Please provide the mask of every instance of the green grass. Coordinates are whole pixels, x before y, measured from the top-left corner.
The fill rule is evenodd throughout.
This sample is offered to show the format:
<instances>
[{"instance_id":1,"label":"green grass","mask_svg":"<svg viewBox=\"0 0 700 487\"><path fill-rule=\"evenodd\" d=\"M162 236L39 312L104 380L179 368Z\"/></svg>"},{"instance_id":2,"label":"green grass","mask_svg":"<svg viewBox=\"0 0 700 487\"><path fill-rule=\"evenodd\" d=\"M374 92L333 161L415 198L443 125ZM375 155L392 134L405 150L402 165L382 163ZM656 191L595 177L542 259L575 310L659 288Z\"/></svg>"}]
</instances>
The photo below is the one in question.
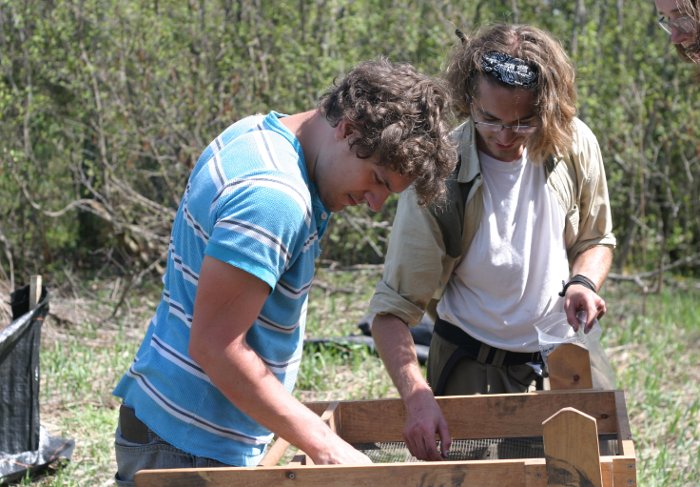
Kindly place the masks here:
<instances>
[{"instance_id":1,"label":"green grass","mask_svg":"<svg viewBox=\"0 0 700 487\"><path fill-rule=\"evenodd\" d=\"M697 305L700 292L696 287L682 291L668 287L662 294L643 296L635 286L609 283L604 291L610 312L602 321L604 346L616 371L618 388L624 390L637 456L638 486L700 486L700 310ZM74 323L60 323L49 317L43 328L41 356L41 421L53 434L75 439L76 445L71 462L38 479L23 481L22 485L51 486L88 486L111 485L115 468L112 445L118 402L110 395L113 386L132 360L157 297L157 291L135 291L118 319L100 322L100 318L109 315L114 293L107 292L115 283L100 283L87 292L94 300L86 312L88 318ZM365 347L330 345L308 350L304 357L295 394L302 400L340 400L397 397L379 359ZM359 333L357 324L364 314L378 276L377 269L332 272L321 268L310 298L307 335L314 337L338 337ZM52 296L52 306L63 298Z\"/></svg>"},{"instance_id":2,"label":"green grass","mask_svg":"<svg viewBox=\"0 0 700 487\"><path fill-rule=\"evenodd\" d=\"M696 304L700 293L696 290L684 292L667 288L659 295L642 296L632 287L619 287L608 297L609 309L615 310L605 320L605 343L618 376L618 388L624 389L638 458L638 470L639 486L700 486L700 310Z\"/></svg>"}]
</instances>

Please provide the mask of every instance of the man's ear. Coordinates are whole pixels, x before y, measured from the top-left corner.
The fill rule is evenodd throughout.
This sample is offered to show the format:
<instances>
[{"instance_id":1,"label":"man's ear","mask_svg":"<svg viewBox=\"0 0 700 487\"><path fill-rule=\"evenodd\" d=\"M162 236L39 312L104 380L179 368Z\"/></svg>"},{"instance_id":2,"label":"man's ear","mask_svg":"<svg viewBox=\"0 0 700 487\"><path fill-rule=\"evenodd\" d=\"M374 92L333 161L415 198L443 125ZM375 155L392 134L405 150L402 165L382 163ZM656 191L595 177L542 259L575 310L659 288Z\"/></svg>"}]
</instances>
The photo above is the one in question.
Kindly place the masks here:
<instances>
[{"instance_id":1,"label":"man's ear","mask_svg":"<svg viewBox=\"0 0 700 487\"><path fill-rule=\"evenodd\" d=\"M350 122L348 122L346 118L342 118L338 123L335 128L335 135L337 140L342 140L350 138L354 132L354 128Z\"/></svg>"}]
</instances>

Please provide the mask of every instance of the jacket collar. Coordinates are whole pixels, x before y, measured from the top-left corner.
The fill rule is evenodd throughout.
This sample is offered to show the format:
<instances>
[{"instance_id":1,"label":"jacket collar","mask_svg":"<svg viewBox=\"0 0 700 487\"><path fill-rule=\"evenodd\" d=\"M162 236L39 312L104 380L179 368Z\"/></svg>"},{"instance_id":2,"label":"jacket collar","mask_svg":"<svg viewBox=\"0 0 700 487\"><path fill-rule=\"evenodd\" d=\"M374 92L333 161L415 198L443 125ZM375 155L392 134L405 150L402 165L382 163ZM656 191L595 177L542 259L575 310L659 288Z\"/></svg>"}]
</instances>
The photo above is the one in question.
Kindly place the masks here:
<instances>
[{"instance_id":1,"label":"jacket collar","mask_svg":"<svg viewBox=\"0 0 700 487\"><path fill-rule=\"evenodd\" d=\"M458 182L463 183L471 181L480 175L480 168L478 152L476 141L475 125L470 118L453 130L452 134L453 138L458 144L458 153L461 162L457 177Z\"/></svg>"}]
</instances>

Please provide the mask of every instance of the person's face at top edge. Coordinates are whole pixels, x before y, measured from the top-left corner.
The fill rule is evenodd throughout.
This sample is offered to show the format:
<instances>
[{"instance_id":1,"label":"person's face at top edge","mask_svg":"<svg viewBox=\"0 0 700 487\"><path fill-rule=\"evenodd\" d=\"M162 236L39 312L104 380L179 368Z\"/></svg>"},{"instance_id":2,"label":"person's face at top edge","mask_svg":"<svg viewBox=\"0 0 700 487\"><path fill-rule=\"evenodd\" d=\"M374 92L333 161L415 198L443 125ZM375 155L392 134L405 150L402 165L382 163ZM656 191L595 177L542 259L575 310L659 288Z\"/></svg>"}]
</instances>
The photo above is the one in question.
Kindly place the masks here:
<instances>
[{"instance_id":1,"label":"person's face at top edge","mask_svg":"<svg viewBox=\"0 0 700 487\"><path fill-rule=\"evenodd\" d=\"M694 20L681 10L676 0L655 0L655 4L658 12L661 17L659 23L664 26L664 30L670 29L670 38L672 43L683 47L687 47L693 43L697 34L697 26ZM691 56L695 62L700 61L700 55L696 54Z\"/></svg>"},{"instance_id":2,"label":"person's face at top edge","mask_svg":"<svg viewBox=\"0 0 700 487\"><path fill-rule=\"evenodd\" d=\"M379 211L390 194L402 192L410 186L413 179L378 164L378 157L374 155L365 159L358 157L350 145L355 134L351 125L343 119L334 129L334 141L325 144L320 151L312 176L324 204L329 211L336 212L350 206L366 204L374 211Z\"/></svg>"},{"instance_id":3,"label":"person's face at top edge","mask_svg":"<svg viewBox=\"0 0 700 487\"><path fill-rule=\"evenodd\" d=\"M527 126L534 127L537 122L537 118L535 114L535 99L533 91L521 88L505 87L482 76L478 82L477 94L471 101L470 111L472 120L476 123L477 145L479 149L492 157L504 162L510 162L520 158L524 150L527 140L531 133L522 133L512 126ZM504 124L506 127L498 127Z\"/></svg>"}]
</instances>

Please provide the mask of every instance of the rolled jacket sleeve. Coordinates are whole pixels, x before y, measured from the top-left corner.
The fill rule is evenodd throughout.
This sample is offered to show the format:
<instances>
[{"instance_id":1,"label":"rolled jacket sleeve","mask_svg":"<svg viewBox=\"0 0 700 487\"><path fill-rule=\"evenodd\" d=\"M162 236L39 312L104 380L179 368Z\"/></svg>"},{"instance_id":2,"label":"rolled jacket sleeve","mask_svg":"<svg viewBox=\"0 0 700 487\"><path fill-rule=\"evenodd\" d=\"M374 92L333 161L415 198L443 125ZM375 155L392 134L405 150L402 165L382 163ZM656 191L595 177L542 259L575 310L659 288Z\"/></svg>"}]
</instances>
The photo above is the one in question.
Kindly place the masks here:
<instances>
[{"instance_id":1,"label":"rolled jacket sleeve","mask_svg":"<svg viewBox=\"0 0 700 487\"><path fill-rule=\"evenodd\" d=\"M369 307L370 314L393 314L411 326L419 322L432 298L444 288L454 266L454 259L446 254L442 233L435 218L427 207L418 206L415 191L411 188L401 194L389 241L382 279L377 285Z\"/></svg>"},{"instance_id":2,"label":"rolled jacket sleeve","mask_svg":"<svg viewBox=\"0 0 700 487\"><path fill-rule=\"evenodd\" d=\"M590 129L581 121L576 119L577 127L573 150L570 156L575 159L573 167L577 168L577 175L579 179L577 199L579 203L567 216L568 222L565 235L570 263L582 252L592 247L601 245L615 248L616 240L612 230L612 217L606 175L601 152L596 138Z\"/></svg>"}]
</instances>

